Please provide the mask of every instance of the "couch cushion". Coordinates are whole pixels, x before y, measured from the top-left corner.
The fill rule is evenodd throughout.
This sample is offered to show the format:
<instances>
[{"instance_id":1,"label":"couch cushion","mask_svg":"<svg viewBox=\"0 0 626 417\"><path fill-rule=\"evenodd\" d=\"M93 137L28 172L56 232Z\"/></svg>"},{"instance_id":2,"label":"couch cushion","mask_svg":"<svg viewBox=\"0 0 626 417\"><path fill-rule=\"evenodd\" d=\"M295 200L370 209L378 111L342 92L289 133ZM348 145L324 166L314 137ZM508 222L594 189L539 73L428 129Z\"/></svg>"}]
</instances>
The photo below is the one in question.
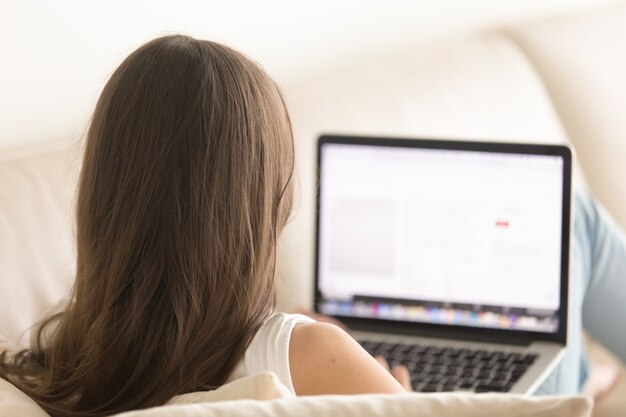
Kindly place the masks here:
<instances>
[{"instance_id":1,"label":"couch cushion","mask_svg":"<svg viewBox=\"0 0 626 417\"><path fill-rule=\"evenodd\" d=\"M517 26L509 32L528 55L543 79L565 128L576 148L590 187L622 225L626 227L626 193L621 192L626 171L626 118L623 113L626 106L626 83L623 78L626 73L626 49L623 44L626 37L626 4L621 2L611 6L576 14L562 16Z\"/></svg>"}]
</instances>

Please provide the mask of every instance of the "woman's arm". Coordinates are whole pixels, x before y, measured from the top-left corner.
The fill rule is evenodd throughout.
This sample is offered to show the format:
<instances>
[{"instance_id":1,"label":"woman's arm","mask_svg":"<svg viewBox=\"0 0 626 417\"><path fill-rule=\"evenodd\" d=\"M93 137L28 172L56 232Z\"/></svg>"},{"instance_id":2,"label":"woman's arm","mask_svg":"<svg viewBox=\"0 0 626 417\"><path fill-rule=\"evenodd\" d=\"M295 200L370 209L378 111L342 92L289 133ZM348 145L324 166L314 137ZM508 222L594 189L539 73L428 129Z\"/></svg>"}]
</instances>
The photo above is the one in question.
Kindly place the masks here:
<instances>
[{"instance_id":1,"label":"woman's arm","mask_svg":"<svg viewBox=\"0 0 626 417\"><path fill-rule=\"evenodd\" d=\"M406 392L405 388L375 359L371 356L350 336L343 330L336 326L328 323L313 323L298 326L292 331L290 346L289 359L292 381L297 395L348 394L371 393L395 393Z\"/></svg>"}]
</instances>

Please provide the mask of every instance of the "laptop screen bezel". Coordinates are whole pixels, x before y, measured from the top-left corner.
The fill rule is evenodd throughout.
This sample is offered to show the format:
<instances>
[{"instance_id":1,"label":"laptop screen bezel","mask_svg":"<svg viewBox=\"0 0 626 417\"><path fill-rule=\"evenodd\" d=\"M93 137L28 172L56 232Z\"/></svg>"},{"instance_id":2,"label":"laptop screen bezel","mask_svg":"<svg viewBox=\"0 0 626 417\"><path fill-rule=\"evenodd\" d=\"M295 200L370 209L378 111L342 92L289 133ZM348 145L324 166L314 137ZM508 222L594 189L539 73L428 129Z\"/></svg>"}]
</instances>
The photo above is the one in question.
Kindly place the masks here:
<instances>
[{"instance_id":1,"label":"laptop screen bezel","mask_svg":"<svg viewBox=\"0 0 626 417\"><path fill-rule=\"evenodd\" d=\"M319 306L322 300L322 295L319 287L321 194L320 172L323 146L329 144L361 145L370 146L416 148L440 150L449 150L559 156L563 158L563 187L562 198L563 206L561 236L562 245L561 250L560 302L557 315L559 326L558 331L553 333L465 326L368 318L334 315L333 317L342 321L352 329L359 331L368 331L423 336L452 338L499 343L527 344L536 341L567 343L568 295L571 216L571 192L572 154L570 149L563 145L496 142L461 141L455 140L404 138L336 135L325 134L319 137L317 146L315 244L314 307L316 312L321 313Z\"/></svg>"}]
</instances>

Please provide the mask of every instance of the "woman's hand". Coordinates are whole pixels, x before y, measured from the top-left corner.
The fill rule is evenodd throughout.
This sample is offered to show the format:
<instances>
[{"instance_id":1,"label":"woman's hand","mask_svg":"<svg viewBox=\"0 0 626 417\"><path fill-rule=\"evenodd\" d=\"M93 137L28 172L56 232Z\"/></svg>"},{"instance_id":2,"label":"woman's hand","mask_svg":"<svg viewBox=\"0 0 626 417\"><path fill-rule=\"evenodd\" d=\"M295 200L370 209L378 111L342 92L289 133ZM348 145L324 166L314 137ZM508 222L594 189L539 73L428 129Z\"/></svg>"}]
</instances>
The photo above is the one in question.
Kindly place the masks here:
<instances>
[{"instance_id":1,"label":"woman's hand","mask_svg":"<svg viewBox=\"0 0 626 417\"><path fill-rule=\"evenodd\" d=\"M410 375L406 366L402 365L397 365L390 369L389 365L386 359L382 356L375 356L374 358L388 371L389 371L394 378L398 381L407 392L412 392L413 390L411 384Z\"/></svg>"}]
</instances>

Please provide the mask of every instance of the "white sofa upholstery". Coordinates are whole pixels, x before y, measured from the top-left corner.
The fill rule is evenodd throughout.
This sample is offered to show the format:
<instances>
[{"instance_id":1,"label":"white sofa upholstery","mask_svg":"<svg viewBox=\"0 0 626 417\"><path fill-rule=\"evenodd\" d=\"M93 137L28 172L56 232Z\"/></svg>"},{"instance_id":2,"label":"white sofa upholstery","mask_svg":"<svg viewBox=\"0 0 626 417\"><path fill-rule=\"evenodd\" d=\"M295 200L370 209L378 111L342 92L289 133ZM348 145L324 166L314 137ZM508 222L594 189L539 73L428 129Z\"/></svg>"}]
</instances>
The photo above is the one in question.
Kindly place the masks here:
<instances>
[{"instance_id":1,"label":"white sofa upholstery","mask_svg":"<svg viewBox=\"0 0 626 417\"><path fill-rule=\"evenodd\" d=\"M24 347L29 341L29 328L38 317L66 294L71 284L74 272L75 246L74 242L73 207L77 176L80 161L78 147L65 142L27 147L0 153L0 334Z\"/></svg>"},{"instance_id":2,"label":"white sofa upholstery","mask_svg":"<svg viewBox=\"0 0 626 417\"><path fill-rule=\"evenodd\" d=\"M420 417L424 416L457 417L588 417L593 403L583 396L530 398L519 395L491 394L474 395L465 393L443 394L415 394L340 396L312 396L297 398L270 373L260 373L234 381L214 391L192 393L178 396L164 406L118 414L114 417L207 417L211 416L230 417L259 416L286 417L325 416L330 415L340 417ZM6 381L0 379L0 417L26 416L31 417L50 417L37 404Z\"/></svg>"},{"instance_id":3,"label":"white sofa upholstery","mask_svg":"<svg viewBox=\"0 0 626 417\"><path fill-rule=\"evenodd\" d=\"M576 148L587 178L596 195L607 207L622 226L626 227L626 195L622 181L626 172L624 161L626 154L626 118L623 113L626 106L626 83L623 78L626 73L626 5L622 2L604 9L538 21L510 28L506 31L522 49L540 74L566 132Z\"/></svg>"},{"instance_id":4,"label":"white sofa upholstery","mask_svg":"<svg viewBox=\"0 0 626 417\"><path fill-rule=\"evenodd\" d=\"M626 107L626 86L621 75L626 69L626 52L620 41L626 36L626 6L616 6L611 9L574 17L565 16L475 35L429 50L408 50L382 61L303 86L285 91L295 129L298 165L298 190L294 216L281 238L279 257L279 307L286 309L310 303L312 293L314 164L315 140L320 132L341 132L437 138L480 139L560 143L572 140L578 151L591 188L604 200L619 219L626 222L626 198L618 191L626 152L626 125L620 111ZM72 281L74 254L72 209L80 157L79 142L73 141L0 151L0 335L23 346L28 343L28 328L40 314L66 293ZM580 47L581 42L594 52L592 60Z\"/></svg>"}]
</instances>

